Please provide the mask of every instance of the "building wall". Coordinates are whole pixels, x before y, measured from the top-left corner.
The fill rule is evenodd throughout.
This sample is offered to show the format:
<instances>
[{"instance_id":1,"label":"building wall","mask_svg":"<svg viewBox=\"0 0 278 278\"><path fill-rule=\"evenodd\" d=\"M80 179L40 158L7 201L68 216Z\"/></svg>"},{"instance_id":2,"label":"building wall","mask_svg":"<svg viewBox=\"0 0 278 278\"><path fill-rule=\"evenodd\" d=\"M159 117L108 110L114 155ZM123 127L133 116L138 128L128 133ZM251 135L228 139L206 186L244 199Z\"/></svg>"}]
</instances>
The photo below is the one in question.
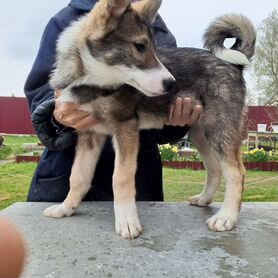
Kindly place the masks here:
<instances>
[{"instance_id":1,"label":"building wall","mask_svg":"<svg viewBox=\"0 0 278 278\"><path fill-rule=\"evenodd\" d=\"M15 97L0 97L0 133L17 134L33 134L35 133L31 123L27 100L25 98ZM278 107L253 106L248 108L248 130L257 130L257 124L267 124L268 128L272 122L278 122Z\"/></svg>"},{"instance_id":2,"label":"building wall","mask_svg":"<svg viewBox=\"0 0 278 278\"><path fill-rule=\"evenodd\" d=\"M30 114L27 101L25 98L15 97L0 97L0 133L15 134L35 134L34 130L31 123Z\"/></svg>"},{"instance_id":3,"label":"building wall","mask_svg":"<svg viewBox=\"0 0 278 278\"><path fill-rule=\"evenodd\" d=\"M278 122L278 107L272 106L271 107L267 106L252 106L248 107L248 130L256 131L257 129L257 124L267 124L267 130L269 130L270 125L274 122Z\"/></svg>"}]
</instances>

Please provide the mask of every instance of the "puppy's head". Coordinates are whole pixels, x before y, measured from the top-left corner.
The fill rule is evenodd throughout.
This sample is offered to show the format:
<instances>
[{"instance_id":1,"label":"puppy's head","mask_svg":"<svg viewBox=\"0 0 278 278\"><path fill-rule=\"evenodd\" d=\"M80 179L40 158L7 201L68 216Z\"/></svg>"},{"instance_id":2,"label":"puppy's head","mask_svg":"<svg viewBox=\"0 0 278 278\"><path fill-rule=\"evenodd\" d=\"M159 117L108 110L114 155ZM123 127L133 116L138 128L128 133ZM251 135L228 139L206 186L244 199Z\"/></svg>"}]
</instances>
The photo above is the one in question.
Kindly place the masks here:
<instances>
[{"instance_id":1,"label":"puppy's head","mask_svg":"<svg viewBox=\"0 0 278 278\"><path fill-rule=\"evenodd\" d=\"M128 84L138 89L148 96L157 96L166 93L175 81L174 77L170 73L161 63L156 56L155 49L155 44L151 29L150 27L156 16L162 0L144 0L133 3L129 0L100 0L88 16L86 24L84 40L92 58L93 59L105 66L108 77L110 83L114 81L118 84Z\"/></svg>"}]
</instances>

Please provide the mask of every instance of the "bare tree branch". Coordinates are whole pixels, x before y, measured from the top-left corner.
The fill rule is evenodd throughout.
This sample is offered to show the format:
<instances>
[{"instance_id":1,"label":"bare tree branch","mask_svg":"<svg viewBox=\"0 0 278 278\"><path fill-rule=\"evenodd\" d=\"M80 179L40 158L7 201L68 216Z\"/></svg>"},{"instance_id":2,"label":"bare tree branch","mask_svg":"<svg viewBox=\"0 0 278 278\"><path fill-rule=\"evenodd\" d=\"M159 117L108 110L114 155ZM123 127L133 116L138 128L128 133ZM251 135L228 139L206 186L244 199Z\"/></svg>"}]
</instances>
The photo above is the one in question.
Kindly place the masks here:
<instances>
[{"instance_id":1,"label":"bare tree branch","mask_svg":"<svg viewBox=\"0 0 278 278\"><path fill-rule=\"evenodd\" d=\"M278 105L278 38L278 11L274 10L262 23L258 31L258 36L256 53L254 59L254 70L258 87L263 94L264 100L265 105Z\"/></svg>"}]
</instances>

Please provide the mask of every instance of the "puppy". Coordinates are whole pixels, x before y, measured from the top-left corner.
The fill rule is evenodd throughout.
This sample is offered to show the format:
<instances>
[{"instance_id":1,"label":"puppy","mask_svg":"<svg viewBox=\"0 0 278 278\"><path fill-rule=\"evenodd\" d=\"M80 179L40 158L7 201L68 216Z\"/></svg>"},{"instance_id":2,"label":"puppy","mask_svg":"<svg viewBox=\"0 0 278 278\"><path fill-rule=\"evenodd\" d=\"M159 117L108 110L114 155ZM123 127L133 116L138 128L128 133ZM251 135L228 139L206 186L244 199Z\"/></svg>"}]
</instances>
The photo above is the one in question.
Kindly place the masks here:
<instances>
[{"instance_id":1,"label":"puppy","mask_svg":"<svg viewBox=\"0 0 278 278\"><path fill-rule=\"evenodd\" d=\"M59 217L70 216L76 211L89 188L106 136L112 136L116 155L113 182L115 221L116 232L123 237L129 239L138 237L142 231L137 212L135 200L135 177L140 129L161 129L166 121L171 103L178 97L190 97L196 103L202 104L204 110L200 118L190 129L190 137L203 157L207 172L207 178L203 193L191 198L191 205L205 206L211 203L223 174L226 185L225 199L220 210L207 221L209 229L216 231L227 231L233 228L238 218L242 195L245 169L241 160L240 146L245 134L244 124L245 120L245 97L246 91L243 70L253 55L256 36L253 26L249 20L243 16L234 14L223 16L215 20L205 32L204 39L206 50L190 48L156 49L150 26L154 19L161 4L161 0L145 0L133 3L129 0L100 0L92 11L65 30L58 41L56 67L52 75L50 83L53 88L62 90L61 101L69 101L81 104L83 109L100 119L100 123L85 132L79 132L76 154L70 179L70 190L64 202L46 209L44 215L50 217ZM226 49L223 45L225 38L236 37L236 42L231 49Z\"/></svg>"}]
</instances>

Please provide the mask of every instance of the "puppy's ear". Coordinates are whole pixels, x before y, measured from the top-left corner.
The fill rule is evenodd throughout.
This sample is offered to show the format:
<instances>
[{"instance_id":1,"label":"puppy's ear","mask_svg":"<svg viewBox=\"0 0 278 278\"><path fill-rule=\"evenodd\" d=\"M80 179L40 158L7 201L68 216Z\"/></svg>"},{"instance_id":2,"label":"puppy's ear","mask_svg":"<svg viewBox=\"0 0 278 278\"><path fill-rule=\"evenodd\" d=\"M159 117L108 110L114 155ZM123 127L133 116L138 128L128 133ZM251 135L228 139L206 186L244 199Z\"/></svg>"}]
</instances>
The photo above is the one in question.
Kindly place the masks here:
<instances>
[{"instance_id":1,"label":"puppy's ear","mask_svg":"<svg viewBox=\"0 0 278 278\"><path fill-rule=\"evenodd\" d=\"M130 0L108 0L108 8L110 12L111 16L118 17L119 17L123 14L130 3Z\"/></svg>"},{"instance_id":2,"label":"puppy's ear","mask_svg":"<svg viewBox=\"0 0 278 278\"><path fill-rule=\"evenodd\" d=\"M96 4L92 10L88 15L86 23L84 35L92 39L99 39L101 38L111 31L117 28L117 25L120 19L124 14L131 2L131 0L99 0Z\"/></svg>"},{"instance_id":3,"label":"puppy's ear","mask_svg":"<svg viewBox=\"0 0 278 278\"><path fill-rule=\"evenodd\" d=\"M137 12L139 16L141 16L150 23L153 23L157 15L157 14L162 2L162 0L141 0L143 1L139 1L132 4L132 8Z\"/></svg>"}]
</instances>

